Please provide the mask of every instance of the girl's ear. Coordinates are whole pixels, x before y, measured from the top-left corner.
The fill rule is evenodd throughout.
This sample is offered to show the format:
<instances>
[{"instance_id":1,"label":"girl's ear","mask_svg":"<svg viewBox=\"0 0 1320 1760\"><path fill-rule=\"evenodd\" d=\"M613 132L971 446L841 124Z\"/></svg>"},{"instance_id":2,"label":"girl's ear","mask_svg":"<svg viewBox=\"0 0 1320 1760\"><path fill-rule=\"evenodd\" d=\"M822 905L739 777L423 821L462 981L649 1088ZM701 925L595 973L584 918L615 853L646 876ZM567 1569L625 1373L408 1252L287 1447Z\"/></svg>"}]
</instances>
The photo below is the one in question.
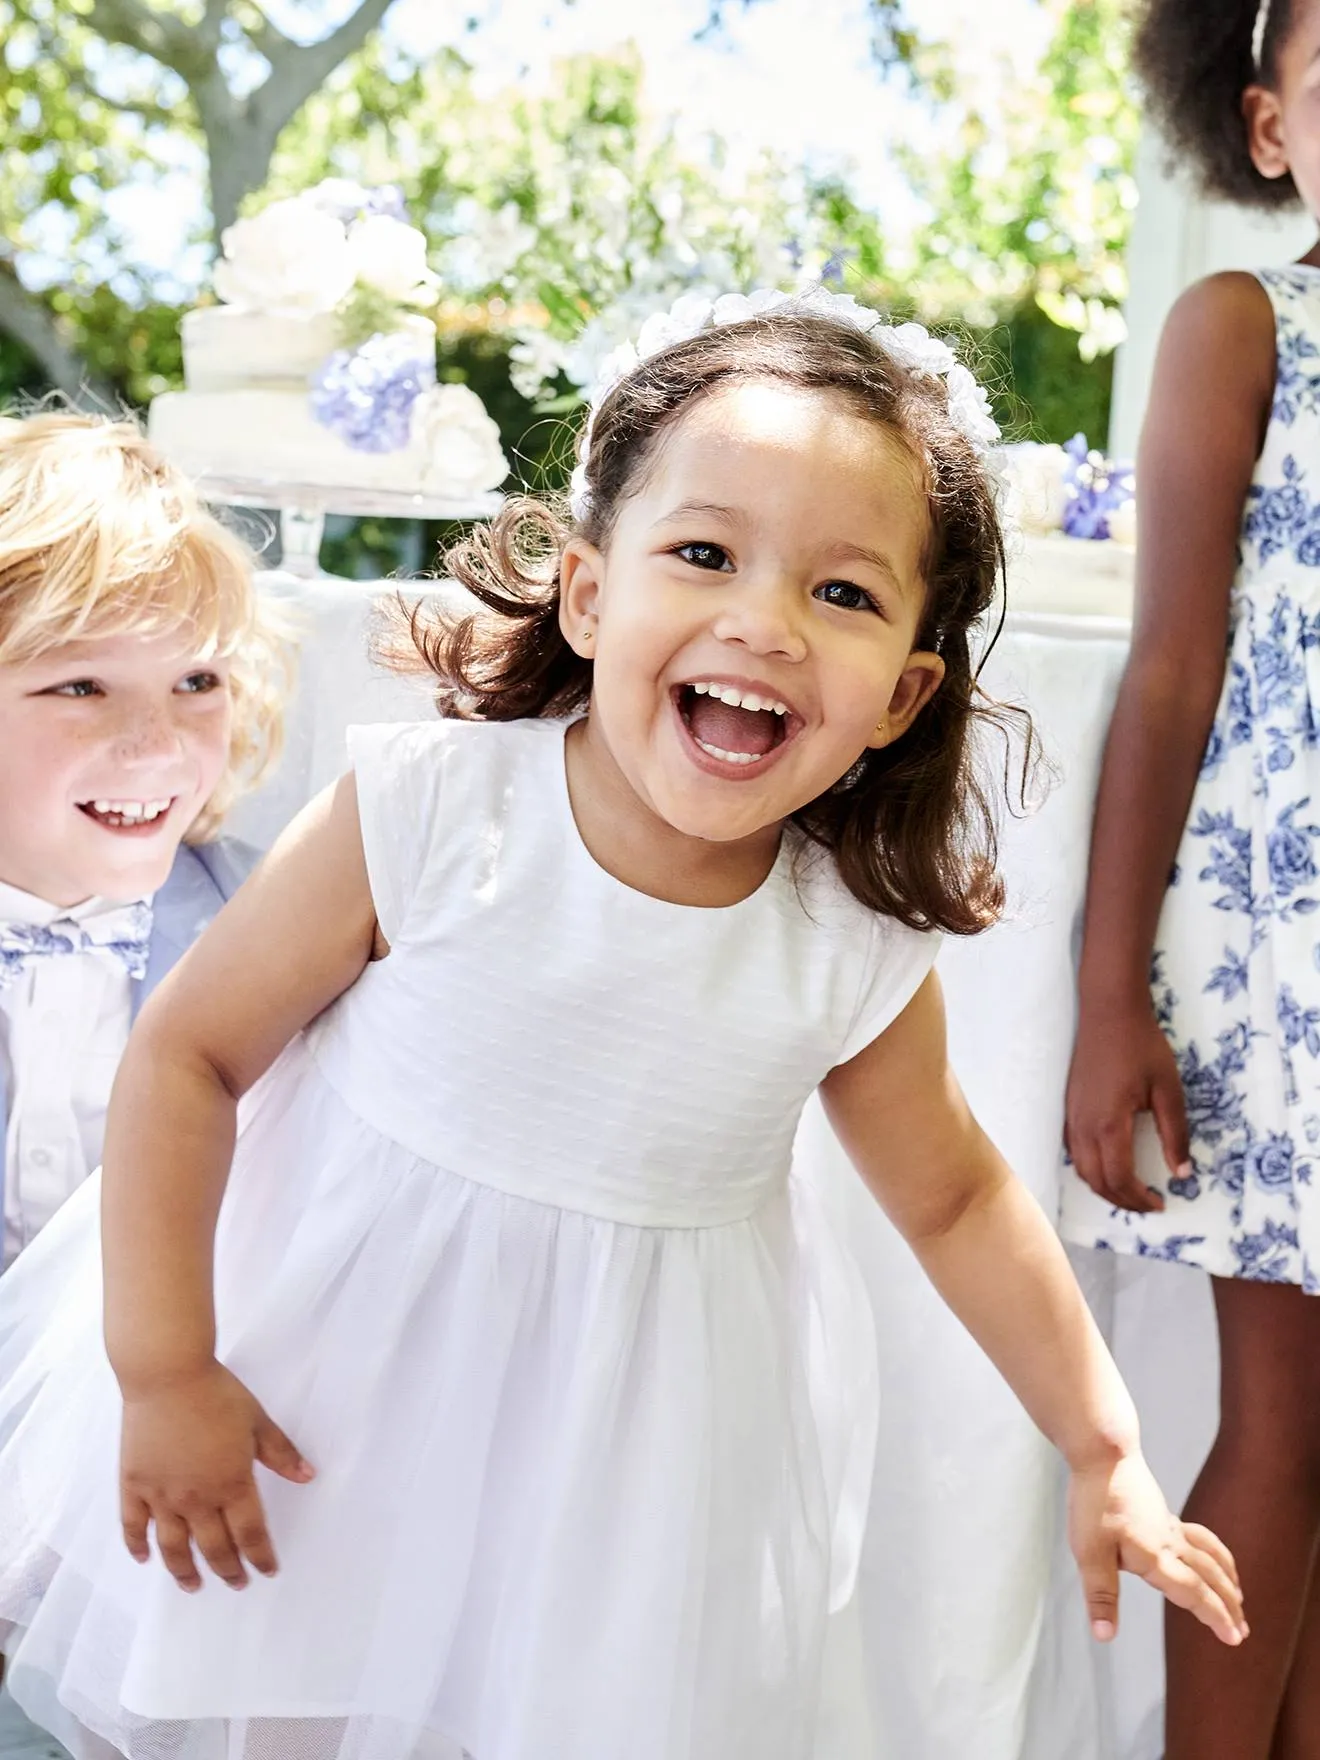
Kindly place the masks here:
<instances>
[{"instance_id":1,"label":"girl's ear","mask_svg":"<svg viewBox=\"0 0 1320 1760\"><path fill-rule=\"evenodd\" d=\"M1282 107L1279 95L1265 86L1254 83L1243 92L1242 110L1247 129L1248 147L1253 163L1262 176L1273 180L1287 175L1290 168L1284 133Z\"/></svg>"},{"instance_id":2,"label":"girl's ear","mask_svg":"<svg viewBox=\"0 0 1320 1760\"><path fill-rule=\"evenodd\" d=\"M583 658L595 658L595 635L599 612L600 590L604 567L603 554L594 546L575 538L566 545L560 563L559 621L562 634L574 652Z\"/></svg>"},{"instance_id":3,"label":"girl's ear","mask_svg":"<svg viewBox=\"0 0 1320 1760\"><path fill-rule=\"evenodd\" d=\"M938 689L944 678L945 664L941 656L932 652L914 651L909 657L904 671L897 682L886 713L881 718L868 744L871 749L881 749L901 737L909 728Z\"/></svg>"}]
</instances>

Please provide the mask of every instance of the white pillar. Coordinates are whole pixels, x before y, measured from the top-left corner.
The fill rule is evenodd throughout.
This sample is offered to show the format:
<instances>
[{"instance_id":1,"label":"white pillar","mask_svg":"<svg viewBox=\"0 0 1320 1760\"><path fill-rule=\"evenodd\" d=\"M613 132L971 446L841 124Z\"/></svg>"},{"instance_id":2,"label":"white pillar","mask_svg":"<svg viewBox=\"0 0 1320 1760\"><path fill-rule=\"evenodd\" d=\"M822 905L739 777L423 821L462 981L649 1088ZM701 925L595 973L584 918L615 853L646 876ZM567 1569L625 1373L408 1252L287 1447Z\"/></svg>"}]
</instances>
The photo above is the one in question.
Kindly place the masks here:
<instances>
[{"instance_id":1,"label":"white pillar","mask_svg":"<svg viewBox=\"0 0 1320 1760\"><path fill-rule=\"evenodd\" d=\"M1139 198L1129 253L1128 339L1118 353L1109 443L1111 454L1130 458L1135 451L1159 338L1167 312L1179 293L1192 282L1212 272L1232 268L1248 269L1282 263L1302 255L1315 241L1316 225L1302 210L1289 210L1279 217L1205 201L1195 194L1187 178L1169 175L1164 145L1148 130L1139 148L1137 170Z\"/></svg>"}]
</instances>

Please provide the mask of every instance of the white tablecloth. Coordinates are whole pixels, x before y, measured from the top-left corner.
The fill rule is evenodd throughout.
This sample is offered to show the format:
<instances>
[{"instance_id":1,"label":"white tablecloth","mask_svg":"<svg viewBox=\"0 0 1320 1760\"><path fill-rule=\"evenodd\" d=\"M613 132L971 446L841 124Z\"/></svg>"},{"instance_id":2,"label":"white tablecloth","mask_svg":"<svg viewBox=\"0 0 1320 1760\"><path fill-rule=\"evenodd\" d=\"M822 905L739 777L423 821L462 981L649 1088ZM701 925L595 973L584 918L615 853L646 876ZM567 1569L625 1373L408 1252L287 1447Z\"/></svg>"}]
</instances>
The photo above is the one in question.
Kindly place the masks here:
<instances>
[{"instance_id":1,"label":"white tablecloth","mask_svg":"<svg viewBox=\"0 0 1320 1760\"><path fill-rule=\"evenodd\" d=\"M1158 1604L1140 1584L1125 1582L1122 1632L1117 1647L1101 1655L1088 1640L1072 1570L1059 1538L1057 1464L992 1369L938 1301L839 1153L817 1111L804 1122L802 1157L849 1223L873 1293L884 1374L884 1421L862 1595L879 1760L1158 1760L1161 1677ZM955 1063L977 1115L1051 1214L1057 1205L1062 1098L1074 1016L1073 942L1084 885L1089 822L1104 733L1125 656L1128 626L1123 616L1052 615L1051 567L1072 564L1079 552L1042 548L1020 572L1024 591L986 678L995 693L1030 704L1059 776L1041 809L1006 825L1002 855L1011 898L1008 920L978 941L949 944L941 959ZM364 655L370 591L349 582L266 577L269 590L295 602L307 632L286 757L277 775L233 816L232 829L262 845L343 766L343 730L351 721L402 719L429 712L424 686L373 672ZM1182 1268L1088 1258L1080 1267L1142 1405L1148 1448L1173 1499L1184 1497L1214 1430L1214 1338L1205 1279ZM1075 568L1061 585L1073 606L1123 613L1131 596L1123 559L1087 556L1083 585Z\"/></svg>"}]
</instances>

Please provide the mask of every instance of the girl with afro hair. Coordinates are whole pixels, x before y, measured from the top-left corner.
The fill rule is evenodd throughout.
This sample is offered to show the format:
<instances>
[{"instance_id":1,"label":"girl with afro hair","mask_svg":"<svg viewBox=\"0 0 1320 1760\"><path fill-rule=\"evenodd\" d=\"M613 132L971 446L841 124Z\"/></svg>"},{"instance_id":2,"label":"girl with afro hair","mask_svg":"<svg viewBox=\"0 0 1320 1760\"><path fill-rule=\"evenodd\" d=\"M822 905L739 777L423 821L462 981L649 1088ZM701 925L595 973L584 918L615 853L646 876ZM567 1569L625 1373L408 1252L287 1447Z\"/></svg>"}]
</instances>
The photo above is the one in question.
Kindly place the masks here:
<instances>
[{"instance_id":1,"label":"girl with afro hair","mask_svg":"<svg viewBox=\"0 0 1320 1760\"><path fill-rule=\"evenodd\" d=\"M1315 1760L1320 1753L1320 243L1287 269L1213 275L1183 293L1166 323L1138 457L1138 599L1133 649L1111 726L1095 822L1082 962L1079 1027L1068 1091L1067 1140L1077 1175L1065 1193L1064 1232L1074 1243L1198 1266L1212 1274L1221 1345L1221 1428L1185 1515L1220 1532L1235 1552L1252 1618L1252 1642L1228 1655L1189 1622L1169 1624L1165 1760ZM1154 118L1208 196L1268 210L1298 204L1320 216L1320 0L1146 0L1137 27L1136 60ZM1137 1113L1151 1112L1167 1168L1139 1170L1132 1127Z\"/></svg>"}]
</instances>

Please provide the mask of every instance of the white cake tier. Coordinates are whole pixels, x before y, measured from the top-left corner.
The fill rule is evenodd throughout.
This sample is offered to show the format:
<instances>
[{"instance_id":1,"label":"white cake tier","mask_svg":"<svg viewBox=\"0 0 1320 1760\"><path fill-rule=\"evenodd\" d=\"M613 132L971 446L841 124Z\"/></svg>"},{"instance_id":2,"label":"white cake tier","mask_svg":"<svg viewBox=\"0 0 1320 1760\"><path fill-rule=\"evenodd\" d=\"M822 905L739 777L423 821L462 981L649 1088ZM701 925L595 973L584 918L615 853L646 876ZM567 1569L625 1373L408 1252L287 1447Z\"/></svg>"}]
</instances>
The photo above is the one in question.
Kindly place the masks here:
<instances>
[{"instance_id":1,"label":"white cake tier","mask_svg":"<svg viewBox=\"0 0 1320 1760\"><path fill-rule=\"evenodd\" d=\"M166 393L153 400L149 413L149 436L167 457L190 475L250 479L325 487L417 493L466 492L466 485L444 486L427 480L428 454L415 444L393 452L377 453L352 448L312 417L305 391L236 390L216 393Z\"/></svg>"},{"instance_id":2,"label":"white cake tier","mask_svg":"<svg viewBox=\"0 0 1320 1760\"><path fill-rule=\"evenodd\" d=\"M342 343L338 320L333 313L299 316L267 313L220 305L189 310L182 319L181 330L186 384L189 392L201 394L242 390L306 390L309 378ZM397 329L416 340L418 356L427 357L434 351L434 322L417 314L399 318Z\"/></svg>"},{"instance_id":3,"label":"white cake tier","mask_svg":"<svg viewBox=\"0 0 1320 1760\"><path fill-rule=\"evenodd\" d=\"M1131 618L1134 591L1135 549L1126 543L1074 539L1060 534L1027 535L1015 542L1009 556L1008 606L1011 612Z\"/></svg>"}]
</instances>

